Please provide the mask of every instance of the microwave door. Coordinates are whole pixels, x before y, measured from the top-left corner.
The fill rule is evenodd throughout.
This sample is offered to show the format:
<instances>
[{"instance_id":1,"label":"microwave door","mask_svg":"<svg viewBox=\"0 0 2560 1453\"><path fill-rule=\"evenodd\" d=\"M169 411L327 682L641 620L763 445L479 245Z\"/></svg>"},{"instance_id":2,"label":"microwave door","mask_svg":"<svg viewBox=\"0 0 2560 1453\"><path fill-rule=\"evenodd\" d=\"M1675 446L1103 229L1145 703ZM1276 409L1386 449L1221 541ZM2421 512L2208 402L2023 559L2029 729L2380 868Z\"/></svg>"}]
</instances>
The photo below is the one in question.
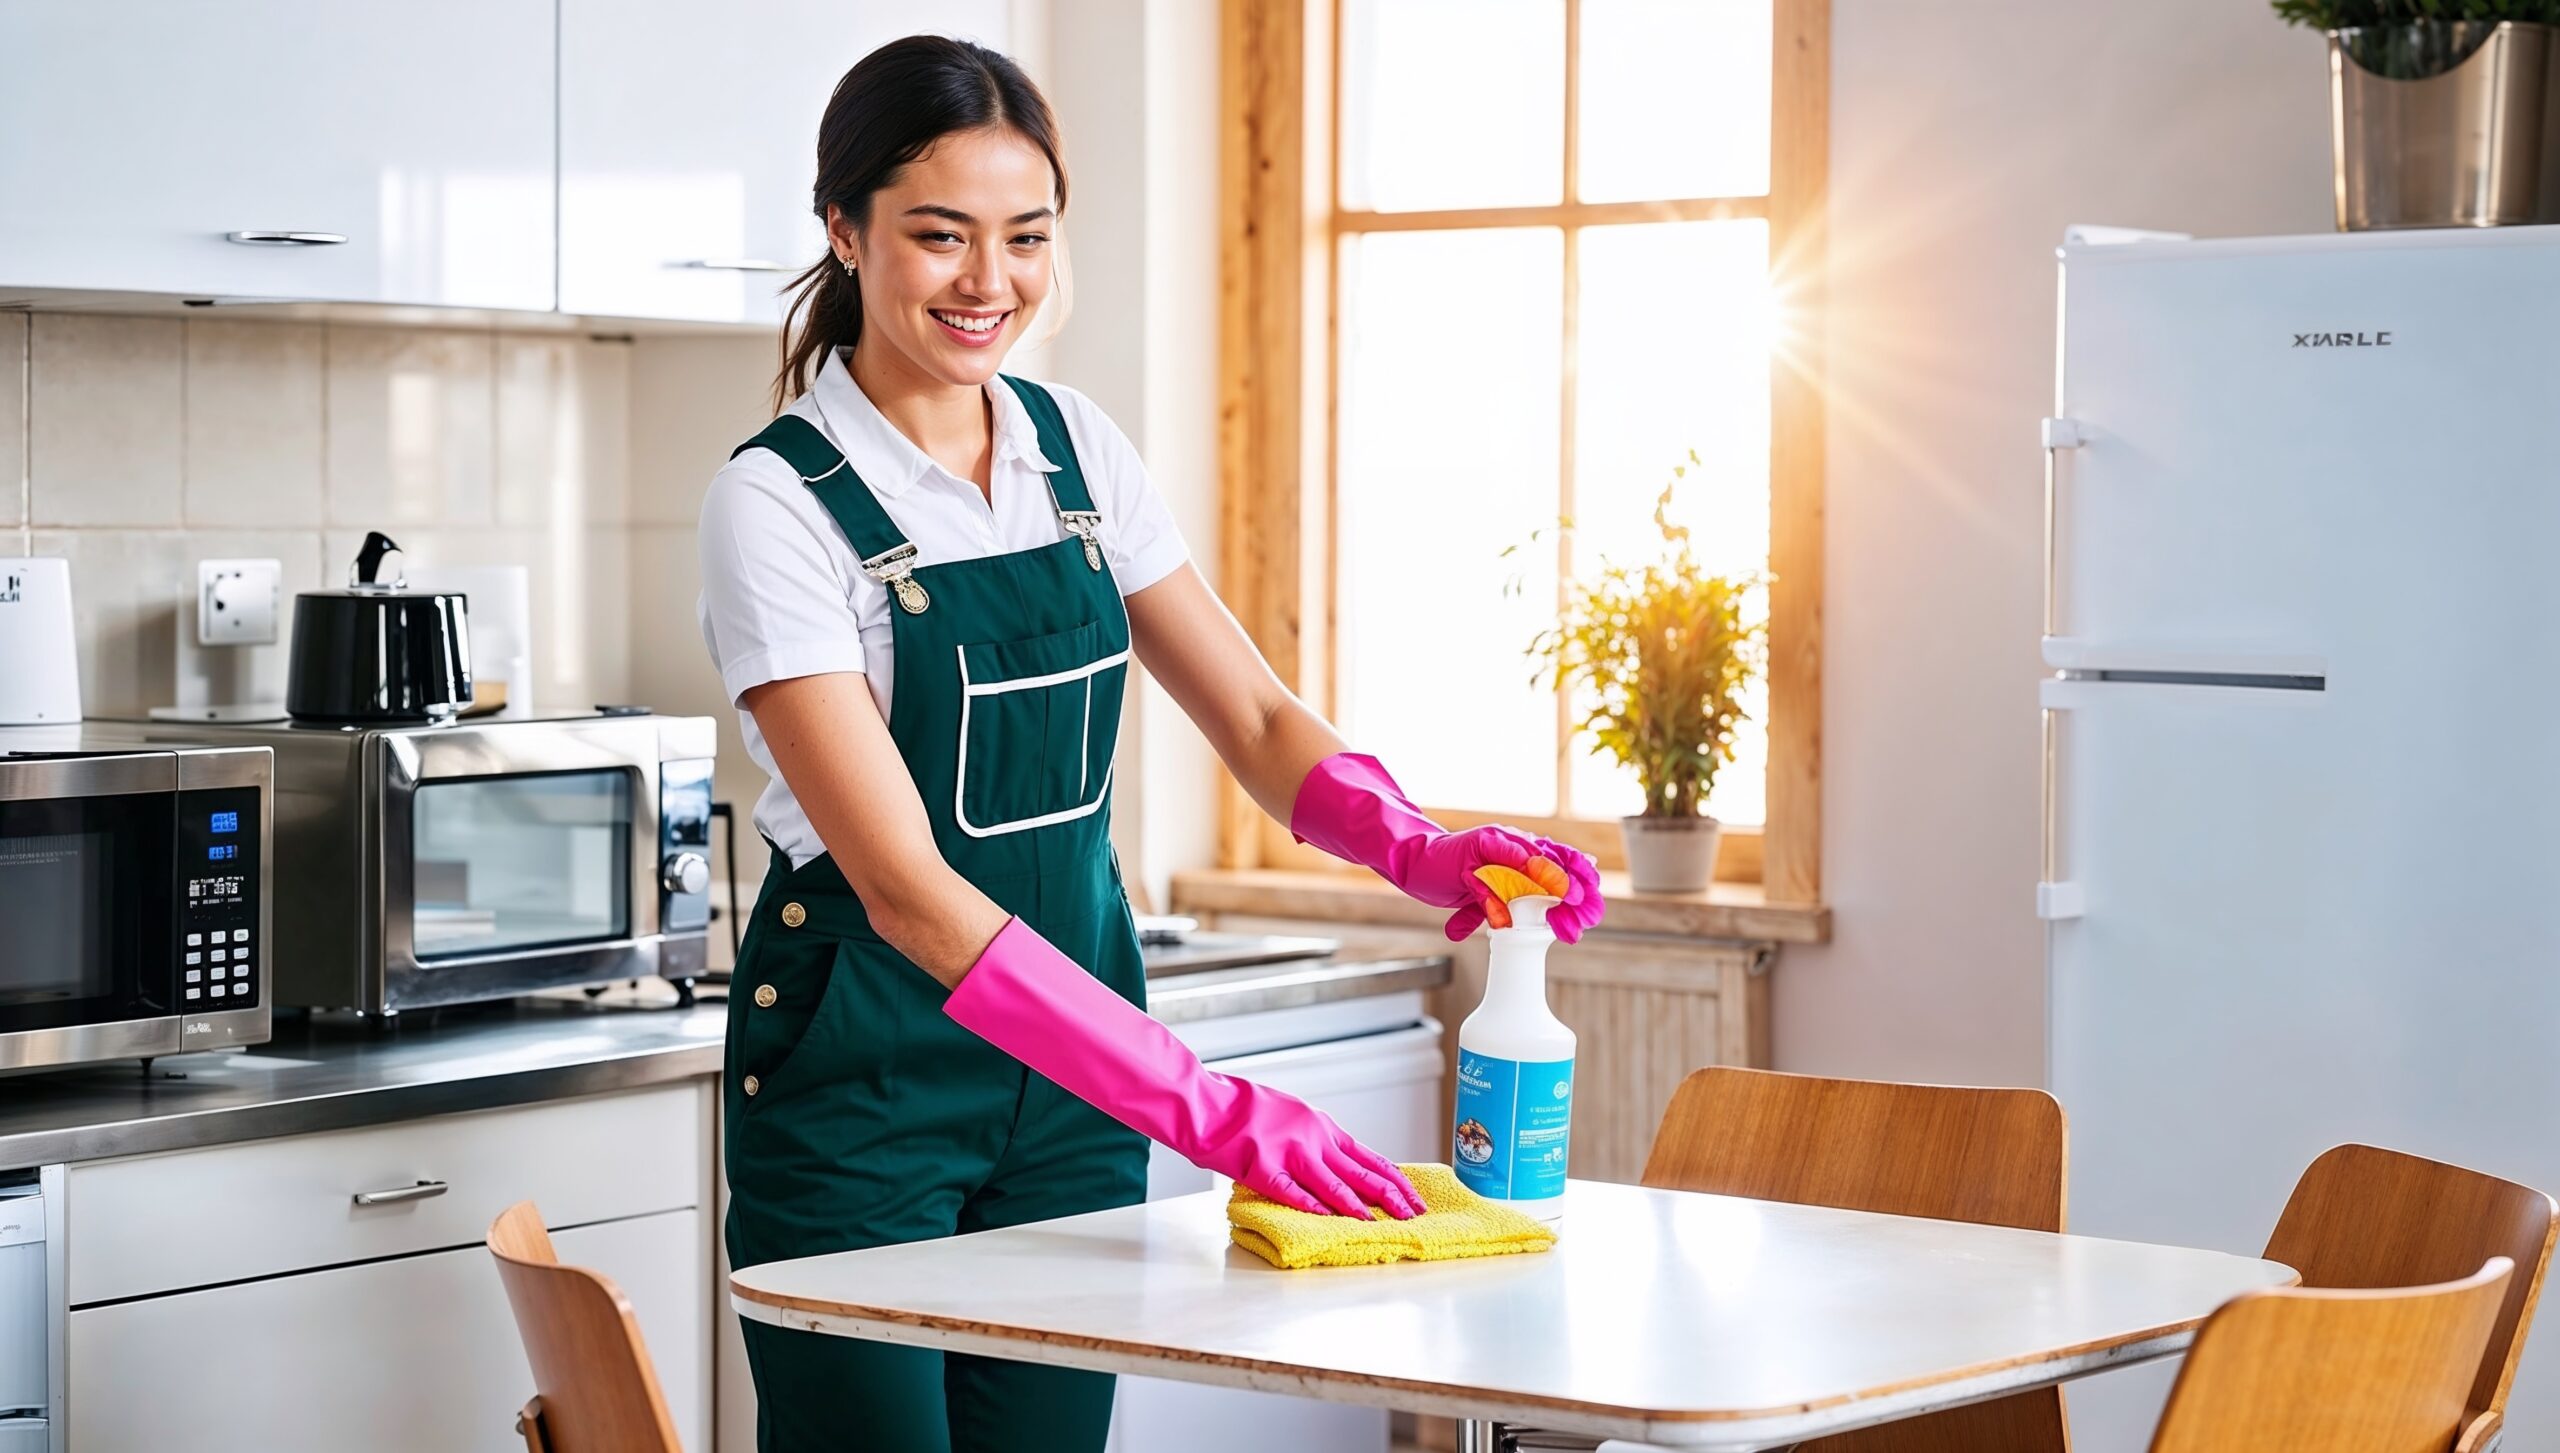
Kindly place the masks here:
<instances>
[{"instance_id":1,"label":"microwave door","mask_svg":"<svg viewBox=\"0 0 2560 1453\"><path fill-rule=\"evenodd\" d=\"M0 983L0 1069L174 1051L171 959L175 760L165 753L12 761L0 781Z\"/></svg>"},{"instance_id":2,"label":"microwave door","mask_svg":"<svg viewBox=\"0 0 2560 1453\"><path fill-rule=\"evenodd\" d=\"M661 931L654 874L659 838L659 785L654 732L602 721L580 732L473 736L461 731L387 738L379 817L382 947L387 974L408 979L411 1002L451 1002L448 993L479 996L496 987L530 988L655 971L641 953Z\"/></svg>"}]
</instances>

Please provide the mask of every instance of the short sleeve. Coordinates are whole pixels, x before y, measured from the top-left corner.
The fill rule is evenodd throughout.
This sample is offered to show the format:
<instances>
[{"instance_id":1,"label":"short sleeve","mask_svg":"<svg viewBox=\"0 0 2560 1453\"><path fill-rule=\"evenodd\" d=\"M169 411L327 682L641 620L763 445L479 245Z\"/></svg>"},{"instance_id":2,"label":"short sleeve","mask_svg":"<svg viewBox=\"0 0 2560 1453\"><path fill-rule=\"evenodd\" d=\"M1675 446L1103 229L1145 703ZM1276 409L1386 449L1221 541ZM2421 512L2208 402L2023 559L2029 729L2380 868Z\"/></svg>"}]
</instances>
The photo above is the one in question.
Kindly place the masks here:
<instances>
[{"instance_id":1,"label":"short sleeve","mask_svg":"<svg viewBox=\"0 0 2560 1453\"><path fill-rule=\"evenodd\" d=\"M1075 389L1048 383L1047 388L1057 398L1079 449L1079 461L1103 518L1101 542L1122 595L1135 594L1173 574L1189 557L1187 545L1167 503L1156 489L1135 446L1101 408Z\"/></svg>"},{"instance_id":2,"label":"short sleeve","mask_svg":"<svg viewBox=\"0 0 2560 1453\"><path fill-rule=\"evenodd\" d=\"M708 489L699 524L698 545L702 591L699 608L705 639L733 706L753 687L772 681L817 674L864 671L865 656L843 556L832 523L789 467L764 450L750 450L725 466Z\"/></svg>"}]
</instances>

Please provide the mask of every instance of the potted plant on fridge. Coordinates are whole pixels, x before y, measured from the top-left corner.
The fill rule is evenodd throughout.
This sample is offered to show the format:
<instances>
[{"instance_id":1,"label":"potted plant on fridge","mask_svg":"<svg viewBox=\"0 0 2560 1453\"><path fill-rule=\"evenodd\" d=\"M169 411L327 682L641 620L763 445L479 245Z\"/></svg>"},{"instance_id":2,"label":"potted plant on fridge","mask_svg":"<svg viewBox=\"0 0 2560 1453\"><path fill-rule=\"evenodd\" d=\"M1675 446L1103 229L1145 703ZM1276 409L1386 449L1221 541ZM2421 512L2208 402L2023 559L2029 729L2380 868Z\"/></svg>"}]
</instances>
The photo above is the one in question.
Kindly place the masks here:
<instances>
[{"instance_id":1,"label":"potted plant on fridge","mask_svg":"<svg viewBox=\"0 0 2560 1453\"><path fill-rule=\"evenodd\" d=\"M2326 31L2330 52L2334 200L2339 230L2495 225L2560 221L2560 147L2551 141L2553 123L2560 120L2560 0L2270 0L2275 13L2288 23Z\"/></svg>"},{"instance_id":2,"label":"potted plant on fridge","mask_svg":"<svg viewBox=\"0 0 2560 1453\"><path fill-rule=\"evenodd\" d=\"M1534 683L1578 690L1590 704L1576 726L1602 752L1633 771L1643 792L1644 812L1620 820L1631 878L1638 892L1693 893L1708 887L1721 825L1704 811L1716 774L1733 756L1735 731L1746 718L1742 697L1763 666L1766 626L1760 615L1761 576L1710 573L1696 557L1688 529L1669 518L1675 488L1699 458L1693 450L1662 491L1652 515L1664 545L1660 557L1639 565L1605 562L1595 575L1569 583L1556 627L1540 633L1527 652L1538 663Z\"/></svg>"}]
</instances>

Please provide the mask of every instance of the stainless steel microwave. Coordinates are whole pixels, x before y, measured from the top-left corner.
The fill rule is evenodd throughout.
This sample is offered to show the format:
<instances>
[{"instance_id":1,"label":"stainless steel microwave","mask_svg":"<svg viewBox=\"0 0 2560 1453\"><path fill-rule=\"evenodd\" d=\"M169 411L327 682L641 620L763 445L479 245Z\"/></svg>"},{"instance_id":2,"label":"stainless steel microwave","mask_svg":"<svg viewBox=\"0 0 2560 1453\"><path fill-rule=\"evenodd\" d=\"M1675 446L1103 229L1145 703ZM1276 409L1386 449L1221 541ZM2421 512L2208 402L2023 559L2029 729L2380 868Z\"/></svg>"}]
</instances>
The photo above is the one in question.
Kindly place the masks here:
<instances>
[{"instance_id":1,"label":"stainless steel microwave","mask_svg":"<svg viewBox=\"0 0 2560 1453\"><path fill-rule=\"evenodd\" d=\"M183 730L272 748L277 779L275 988L279 1005L383 1014L654 976L688 984L707 968L713 721L709 718L619 712L357 728L297 724L188 724ZM153 735L176 726L134 724L124 729Z\"/></svg>"},{"instance_id":2,"label":"stainless steel microwave","mask_svg":"<svg viewBox=\"0 0 2560 1453\"><path fill-rule=\"evenodd\" d=\"M67 725L0 730L0 1073L266 1042L271 1033L273 755L263 746L137 745Z\"/></svg>"}]
</instances>

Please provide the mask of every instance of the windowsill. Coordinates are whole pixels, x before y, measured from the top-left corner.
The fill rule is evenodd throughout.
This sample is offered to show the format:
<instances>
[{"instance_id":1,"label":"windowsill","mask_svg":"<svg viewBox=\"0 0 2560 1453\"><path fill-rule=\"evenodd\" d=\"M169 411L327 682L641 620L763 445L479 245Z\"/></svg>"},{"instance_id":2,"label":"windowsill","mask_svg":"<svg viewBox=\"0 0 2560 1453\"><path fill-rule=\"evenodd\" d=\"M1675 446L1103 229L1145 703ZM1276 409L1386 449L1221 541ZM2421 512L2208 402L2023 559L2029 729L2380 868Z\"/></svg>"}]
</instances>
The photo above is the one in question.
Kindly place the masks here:
<instances>
[{"instance_id":1,"label":"windowsill","mask_svg":"<svg viewBox=\"0 0 2560 1453\"><path fill-rule=\"evenodd\" d=\"M1223 913L1376 925L1438 927L1446 912L1415 901L1382 880L1360 871L1325 872L1276 869L1215 869L1175 873L1171 887L1172 911L1181 914ZM1634 894L1623 872L1602 873L1607 912L1600 932L1648 933L1710 939L1792 943L1826 943L1830 935L1830 911L1826 904L1768 904L1758 884L1717 882L1703 895Z\"/></svg>"}]
</instances>

